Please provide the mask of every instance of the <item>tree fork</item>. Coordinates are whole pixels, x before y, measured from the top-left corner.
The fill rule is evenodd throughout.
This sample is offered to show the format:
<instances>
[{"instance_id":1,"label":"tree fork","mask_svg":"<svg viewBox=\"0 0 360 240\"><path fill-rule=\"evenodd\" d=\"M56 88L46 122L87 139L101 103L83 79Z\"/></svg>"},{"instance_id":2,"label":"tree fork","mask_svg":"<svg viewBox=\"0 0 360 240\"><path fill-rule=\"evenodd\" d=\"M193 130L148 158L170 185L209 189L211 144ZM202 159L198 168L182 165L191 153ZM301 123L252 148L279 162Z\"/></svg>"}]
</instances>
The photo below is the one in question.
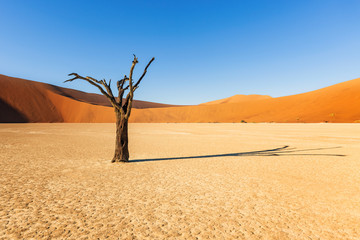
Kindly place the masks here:
<instances>
[{"instance_id":1,"label":"tree fork","mask_svg":"<svg viewBox=\"0 0 360 240\"><path fill-rule=\"evenodd\" d=\"M134 85L133 78L133 72L135 67L138 62L137 58L134 54L134 59L131 66L130 70L129 77L125 75L123 79L117 81L118 96L119 97L115 98L111 89L111 79L108 84L105 79L101 80L96 79L88 76L84 77L76 73L69 74L69 76L74 76L74 77L64 82L70 82L79 79L87 81L90 84L98 88L103 95L108 98L115 111L116 119L116 128L115 151L114 156L112 162L129 162L128 137L128 121L131 113L134 91L138 88L140 83L146 74L148 68L155 59L156 58L152 58L146 66L143 73ZM128 90L127 95L124 102L123 99L124 93ZM128 85L126 87L124 83L128 81Z\"/></svg>"}]
</instances>

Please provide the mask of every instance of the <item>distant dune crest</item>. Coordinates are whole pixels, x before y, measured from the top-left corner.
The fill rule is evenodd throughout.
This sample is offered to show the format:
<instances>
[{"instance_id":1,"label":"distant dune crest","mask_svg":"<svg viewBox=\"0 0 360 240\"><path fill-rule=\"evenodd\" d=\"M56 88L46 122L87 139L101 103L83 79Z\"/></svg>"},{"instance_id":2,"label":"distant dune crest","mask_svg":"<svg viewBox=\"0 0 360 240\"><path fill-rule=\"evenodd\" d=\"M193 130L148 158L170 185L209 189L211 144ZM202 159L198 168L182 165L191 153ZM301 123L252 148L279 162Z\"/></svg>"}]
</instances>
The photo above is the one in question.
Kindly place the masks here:
<instances>
[{"instance_id":1,"label":"distant dune crest","mask_svg":"<svg viewBox=\"0 0 360 240\"><path fill-rule=\"evenodd\" d=\"M267 99L271 98L271 96L265 95L258 95L254 94L250 95L242 95L238 94L227 98L217 100L204 103L200 104L201 105L205 105L220 104L231 103L235 103L251 101Z\"/></svg>"},{"instance_id":2,"label":"distant dune crest","mask_svg":"<svg viewBox=\"0 0 360 240\"><path fill-rule=\"evenodd\" d=\"M360 122L360 79L355 79L306 93L276 98L264 95L236 95L228 98L217 100L194 106L179 106L140 101L135 101L130 122L157 122L161 123L168 122L277 122L287 123L332 122L345 122L349 123ZM27 80L0 75L0 122L105 122L115 122L114 113L106 98L98 94L87 93L75 90Z\"/></svg>"}]
</instances>

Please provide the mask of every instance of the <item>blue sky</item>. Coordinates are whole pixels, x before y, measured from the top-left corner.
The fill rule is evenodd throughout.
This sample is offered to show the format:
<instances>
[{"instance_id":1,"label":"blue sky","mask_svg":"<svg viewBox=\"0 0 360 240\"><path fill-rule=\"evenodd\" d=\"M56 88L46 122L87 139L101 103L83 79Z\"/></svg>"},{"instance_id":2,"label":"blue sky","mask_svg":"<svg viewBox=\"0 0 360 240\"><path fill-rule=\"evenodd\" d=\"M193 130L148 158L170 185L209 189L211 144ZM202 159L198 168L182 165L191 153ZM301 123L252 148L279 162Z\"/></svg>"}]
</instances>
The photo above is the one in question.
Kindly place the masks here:
<instances>
[{"instance_id":1,"label":"blue sky","mask_svg":"<svg viewBox=\"0 0 360 240\"><path fill-rule=\"evenodd\" d=\"M227 97L237 94L265 94L275 97L301 93L360 77L360 1L343 0L281 1L274 0L200 1L83 1L57 0L49 1L31 0L0 0L0 73L6 75L44 82L88 92L98 92L91 86L82 82L63 83L68 73L75 72L83 75L116 80L129 72L133 52L139 57L139 64L135 70L137 76L141 75L144 66L154 55L156 59L135 95L135 99L174 104L195 104Z\"/></svg>"}]
</instances>

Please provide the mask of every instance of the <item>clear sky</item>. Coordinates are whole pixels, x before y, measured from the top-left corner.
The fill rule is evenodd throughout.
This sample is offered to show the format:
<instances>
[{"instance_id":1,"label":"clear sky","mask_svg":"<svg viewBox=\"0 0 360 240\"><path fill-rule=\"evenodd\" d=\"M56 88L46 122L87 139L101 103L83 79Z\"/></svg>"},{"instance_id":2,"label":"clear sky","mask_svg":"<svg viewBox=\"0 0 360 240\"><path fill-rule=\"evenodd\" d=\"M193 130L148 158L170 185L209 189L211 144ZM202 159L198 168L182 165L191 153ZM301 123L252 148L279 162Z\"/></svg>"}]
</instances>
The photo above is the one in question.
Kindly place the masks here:
<instances>
[{"instance_id":1,"label":"clear sky","mask_svg":"<svg viewBox=\"0 0 360 240\"><path fill-rule=\"evenodd\" d=\"M227 97L237 94L265 94L275 97L301 93L360 77L360 0L312 0L308 1L246 0L227 1L195 0L132 1L24 0L0 0L0 73L6 75L44 82L88 92L98 92L91 86L82 82L62 83L68 78L67 74L73 72L98 78L117 80L129 71L133 52L139 57L139 64L135 70L138 77L141 73L145 64L154 56L156 59L135 95L135 99L174 104L195 104Z\"/></svg>"}]
</instances>

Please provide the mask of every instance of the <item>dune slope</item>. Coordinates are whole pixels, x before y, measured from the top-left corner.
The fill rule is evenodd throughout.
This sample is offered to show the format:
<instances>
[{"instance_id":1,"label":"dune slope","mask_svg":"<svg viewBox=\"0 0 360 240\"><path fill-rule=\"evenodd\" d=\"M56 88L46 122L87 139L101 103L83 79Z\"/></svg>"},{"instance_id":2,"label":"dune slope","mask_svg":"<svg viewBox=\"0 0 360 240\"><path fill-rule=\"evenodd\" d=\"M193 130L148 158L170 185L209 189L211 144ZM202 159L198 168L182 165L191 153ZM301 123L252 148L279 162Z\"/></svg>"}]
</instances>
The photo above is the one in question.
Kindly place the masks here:
<instances>
[{"instance_id":1,"label":"dune slope","mask_svg":"<svg viewBox=\"0 0 360 240\"><path fill-rule=\"evenodd\" d=\"M218 104L231 103L235 103L251 101L258 100L267 99L271 98L271 96L265 95L258 95L254 94L250 95L242 95L238 94L227 98L217 100L204 103L200 104L201 105L207 105Z\"/></svg>"},{"instance_id":2,"label":"dune slope","mask_svg":"<svg viewBox=\"0 0 360 240\"><path fill-rule=\"evenodd\" d=\"M88 93L72 89L64 88L48 84L0 75L0 122L91 122L112 122L115 120L112 108L107 99L103 96L98 94ZM174 106L171 105L134 100L133 106L135 109L165 107Z\"/></svg>"},{"instance_id":3,"label":"dune slope","mask_svg":"<svg viewBox=\"0 0 360 240\"><path fill-rule=\"evenodd\" d=\"M134 111L131 120L134 122L239 122L243 120L249 122L346 122L360 122L360 79L354 79L314 91L301 94L283 97L258 100L236 103L218 104L155 109L146 109L139 111Z\"/></svg>"}]
</instances>

